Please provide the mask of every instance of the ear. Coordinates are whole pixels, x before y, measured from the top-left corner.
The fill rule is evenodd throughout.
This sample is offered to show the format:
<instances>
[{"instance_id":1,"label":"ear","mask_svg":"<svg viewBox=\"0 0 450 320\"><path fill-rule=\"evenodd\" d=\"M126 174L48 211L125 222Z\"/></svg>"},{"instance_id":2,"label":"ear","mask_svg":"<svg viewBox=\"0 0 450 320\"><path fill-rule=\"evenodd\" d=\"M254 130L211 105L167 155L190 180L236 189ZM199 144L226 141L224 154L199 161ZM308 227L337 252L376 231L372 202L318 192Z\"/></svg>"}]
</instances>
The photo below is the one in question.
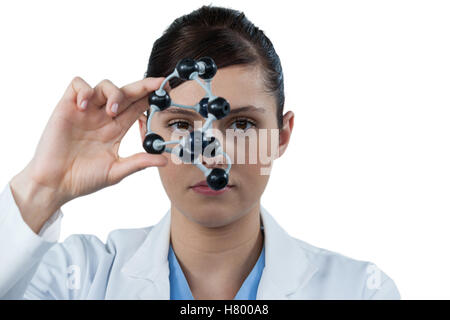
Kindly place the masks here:
<instances>
[{"instance_id":1,"label":"ear","mask_svg":"<svg viewBox=\"0 0 450 320\"><path fill-rule=\"evenodd\" d=\"M294 124L294 114L292 111L288 111L283 117L283 127L280 129L279 134L279 153L278 157L282 156L286 150L291 136Z\"/></svg>"},{"instance_id":2,"label":"ear","mask_svg":"<svg viewBox=\"0 0 450 320\"><path fill-rule=\"evenodd\" d=\"M139 124L139 129L141 137L141 140L143 144L143 142L146 134L147 126L147 116L144 114L143 114L138 118Z\"/></svg>"}]
</instances>

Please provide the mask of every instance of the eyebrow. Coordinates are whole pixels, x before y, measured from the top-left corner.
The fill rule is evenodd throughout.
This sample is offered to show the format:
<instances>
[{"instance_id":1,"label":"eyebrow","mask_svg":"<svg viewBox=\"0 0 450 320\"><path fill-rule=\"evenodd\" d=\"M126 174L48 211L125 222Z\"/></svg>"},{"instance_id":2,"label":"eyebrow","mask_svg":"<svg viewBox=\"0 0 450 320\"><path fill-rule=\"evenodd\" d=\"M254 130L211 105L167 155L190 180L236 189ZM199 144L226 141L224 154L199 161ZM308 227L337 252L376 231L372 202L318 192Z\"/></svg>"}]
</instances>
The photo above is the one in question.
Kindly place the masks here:
<instances>
[{"instance_id":1,"label":"eyebrow","mask_svg":"<svg viewBox=\"0 0 450 320\"><path fill-rule=\"evenodd\" d=\"M260 112L261 113L265 113L266 110L264 108L260 108L250 105L246 106L244 106L230 110L229 115L242 113L250 111ZM194 111L189 111L189 109L177 107L171 107L159 112L165 114L169 113L174 114L183 114L189 116L195 115L197 113Z\"/></svg>"}]
</instances>

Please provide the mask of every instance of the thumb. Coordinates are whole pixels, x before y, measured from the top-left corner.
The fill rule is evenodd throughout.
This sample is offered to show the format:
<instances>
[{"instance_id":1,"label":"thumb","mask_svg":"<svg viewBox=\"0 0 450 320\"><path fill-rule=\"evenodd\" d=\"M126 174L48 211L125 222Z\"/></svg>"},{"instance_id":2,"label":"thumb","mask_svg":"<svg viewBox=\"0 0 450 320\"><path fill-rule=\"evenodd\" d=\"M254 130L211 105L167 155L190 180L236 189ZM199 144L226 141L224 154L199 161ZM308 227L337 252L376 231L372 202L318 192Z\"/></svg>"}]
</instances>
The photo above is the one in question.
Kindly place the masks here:
<instances>
[{"instance_id":1,"label":"thumb","mask_svg":"<svg viewBox=\"0 0 450 320\"><path fill-rule=\"evenodd\" d=\"M111 184L115 184L119 182L124 178L136 172L152 166L165 166L168 161L166 157L162 155L150 154L145 152L141 152L128 157L123 158L119 157L119 159L113 163L109 173L109 177Z\"/></svg>"}]
</instances>

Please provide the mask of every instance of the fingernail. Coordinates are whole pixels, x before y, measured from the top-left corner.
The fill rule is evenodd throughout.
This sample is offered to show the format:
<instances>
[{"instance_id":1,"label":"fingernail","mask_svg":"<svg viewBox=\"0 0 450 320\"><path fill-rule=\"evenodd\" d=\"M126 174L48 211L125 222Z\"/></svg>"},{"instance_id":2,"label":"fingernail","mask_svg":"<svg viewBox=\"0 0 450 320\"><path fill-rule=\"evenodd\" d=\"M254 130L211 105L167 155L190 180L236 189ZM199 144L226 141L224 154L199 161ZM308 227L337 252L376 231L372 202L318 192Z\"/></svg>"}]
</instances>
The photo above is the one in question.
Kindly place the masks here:
<instances>
[{"instance_id":1,"label":"fingernail","mask_svg":"<svg viewBox=\"0 0 450 320\"><path fill-rule=\"evenodd\" d=\"M111 108L111 110L113 113L117 113L118 107L118 103L114 103Z\"/></svg>"},{"instance_id":2,"label":"fingernail","mask_svg":"<svg viewBox=\"0 0 450 320\"><path fill-rule=\"evenodd\" d=\"M86 109L87 105L87 100L83 100L80 106L83 110Z\"/></svg>"}]
</instances>

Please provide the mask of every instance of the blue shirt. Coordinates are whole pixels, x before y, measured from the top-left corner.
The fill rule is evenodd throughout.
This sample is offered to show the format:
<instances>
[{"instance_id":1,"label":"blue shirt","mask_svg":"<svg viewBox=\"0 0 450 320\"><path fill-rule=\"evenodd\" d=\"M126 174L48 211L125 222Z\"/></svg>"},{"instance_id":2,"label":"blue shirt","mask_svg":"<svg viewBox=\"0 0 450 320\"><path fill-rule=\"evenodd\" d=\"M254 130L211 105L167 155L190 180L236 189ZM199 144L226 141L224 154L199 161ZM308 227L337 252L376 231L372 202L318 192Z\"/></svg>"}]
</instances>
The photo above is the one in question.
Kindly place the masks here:
<instances>
[{"instance_id":1,"label":"blue shirt","mask_svg":"<svg viewBox=\"0 0 450 320\"><path fill-rule=\"evenodd\" d=\"M187 281L175 255L171 245L169 247L169 253L168 257L170 270L170 300L194 300ZM241 287L234 298L234 300L256 300L257 290L265 263L265 250L263 246L260 256L252 270L245 280Z\"/></svg>"}]
</instances>

